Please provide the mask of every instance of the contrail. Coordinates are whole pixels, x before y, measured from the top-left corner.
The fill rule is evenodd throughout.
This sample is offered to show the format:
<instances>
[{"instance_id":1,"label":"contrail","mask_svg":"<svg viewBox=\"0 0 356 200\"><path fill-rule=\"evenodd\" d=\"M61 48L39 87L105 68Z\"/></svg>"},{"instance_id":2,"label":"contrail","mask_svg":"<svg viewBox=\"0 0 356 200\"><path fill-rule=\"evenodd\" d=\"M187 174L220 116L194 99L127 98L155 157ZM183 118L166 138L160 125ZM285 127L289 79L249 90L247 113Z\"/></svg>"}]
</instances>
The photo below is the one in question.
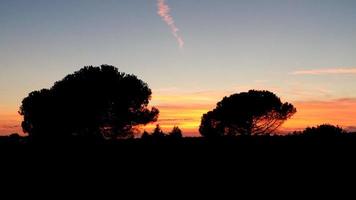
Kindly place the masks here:
<instances>
[{"instance_id":1,"label":"contrail","mask_svg":"<svg viewBox=\"0 0 356 200\"><path fill-rule=\"evenodd\" d=\"M170 7L166 4L165 0L157 0L157 5L158 9L157 13L162 19L170 28L173 35L176 39L178 43L180 48L183 48L184 44L184 40L183 39L179 34L178 32L179 30L176 26L174 21L171 15L170 14Z\"/></svg>"}]
</instances>

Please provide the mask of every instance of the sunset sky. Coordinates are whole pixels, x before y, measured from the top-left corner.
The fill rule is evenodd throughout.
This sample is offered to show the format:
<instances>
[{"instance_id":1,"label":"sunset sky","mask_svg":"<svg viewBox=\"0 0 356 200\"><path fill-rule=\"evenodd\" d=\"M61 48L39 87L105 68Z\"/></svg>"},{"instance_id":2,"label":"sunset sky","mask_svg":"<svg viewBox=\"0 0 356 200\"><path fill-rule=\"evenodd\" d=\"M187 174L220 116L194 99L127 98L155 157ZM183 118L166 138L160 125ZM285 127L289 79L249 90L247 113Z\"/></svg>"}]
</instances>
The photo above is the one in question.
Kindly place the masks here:
<instances>
[{"instance_id":1,"label":"sunset sky","mask_svg":"<svg viewBox=\"0 0 356 200\"><path fill-rule=\"evenodd\" d=\"M17 113L22 100L30 91L51 87L54 82L86 65L112 64L118 67L120 71L134 74L149 84L153 92L151 105L157 106L161 112L159 123L167 130L176 125L180 126L187 135L198 135L198 128L202 114L212 108L223 96L252 89L265 89L276 93L281 99L294 104L298 111L296 115L282 127L282 131L296 130L323 123L331 123L352 130L356 130L356 0L350 0L102 0L0 0L0 134L20 132L21 117ZM151 131L152 127L145 127Z\"/></svg>"}]
</instances>

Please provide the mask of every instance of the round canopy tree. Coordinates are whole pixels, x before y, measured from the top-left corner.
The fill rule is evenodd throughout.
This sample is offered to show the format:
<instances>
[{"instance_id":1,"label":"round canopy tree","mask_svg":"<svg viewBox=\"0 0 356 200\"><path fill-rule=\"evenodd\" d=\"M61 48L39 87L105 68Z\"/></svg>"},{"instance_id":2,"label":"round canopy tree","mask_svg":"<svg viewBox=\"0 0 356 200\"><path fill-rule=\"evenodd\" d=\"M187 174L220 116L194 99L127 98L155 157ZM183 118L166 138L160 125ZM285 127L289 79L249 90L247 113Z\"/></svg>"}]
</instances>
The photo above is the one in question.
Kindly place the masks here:
<instances>
[{"instance_id":1,"label":"round canopy tree","mask_svg":"<svg viewBox=\"0 0 356 200\"><path fill-rule=\"evenodd\" d=\"M114 66L102 65L98 67L89 66L67 76L60 81L56 82L52 88L32 92L23 100L20 109L20 114L25 117L22 123L23 131L34 137L66 137L70 136L103 137L117 138L118 137L132 137L134 128L140 125L144 125L157 120L159 112L156 108L149 109L148 104L152 93L147 84L133 75L122 73L117 70Z\"/></svg>"},{"instance_id":2,"label":"round canopy tree","mask_svg":"<svg viewBox=\"0 0 356 200\"><path fill-rule=\"evenodd\" d=\"M338 126L333 125L329 124L324 124L314 127L309 127L305 129L302 133L302 134L306 136L325 137L333 137L343 135L347 133L345 130Z\"/></svg>"},{"instance_id":3,"label":"round canopy tree","mask_svg":"<svg viewBox=\"0 0 356 200\"><path fill-rule=\"evenodd\" d=\"M282 103L280 99L274 94L268 91L264 91L250 90L251 91L234 94L228 97L224 97L223 100L218 103L215 109L203 115L199 131L200 131L201 135L208 137L246 135L256 135L271 134L283 124L283 122L290 118L296 112L296 108L291 103Z\"/></svg>"}]
</instances>

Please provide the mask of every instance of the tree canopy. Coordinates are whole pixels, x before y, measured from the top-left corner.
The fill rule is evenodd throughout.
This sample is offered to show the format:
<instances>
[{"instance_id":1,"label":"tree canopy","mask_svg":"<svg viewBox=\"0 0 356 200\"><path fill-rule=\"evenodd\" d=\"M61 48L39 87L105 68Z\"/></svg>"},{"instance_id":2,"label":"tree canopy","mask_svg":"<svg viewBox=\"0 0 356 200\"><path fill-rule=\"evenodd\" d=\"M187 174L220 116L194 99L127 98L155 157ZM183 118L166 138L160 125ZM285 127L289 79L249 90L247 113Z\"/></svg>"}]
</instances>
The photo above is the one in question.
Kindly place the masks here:
<instances>
[{"instance_id":1,"label":"tree canopy","mask_svg":"<svg viewBox=\"0 0 356 200\"><path fill-rule=\"evenodd\" d=\"M277 129L288 119L294 114L296 113L296 109L291 103L282 103L279 97L277 97L274 93L267 91L249 90L251 91L234 94L228 97L224 97L222 101L218 102L216 108L203 115L199 131L200 131L201 135L208 137L225 136L248 135L254 135L271 134Z\"/></svg>"},{"instance_id":2,"label":"tree canopy","mask_svg":"<svg viewBox=\"0 0 356 200\"><path fill-rule=\"evenodd\" d=\"M301 133L304 135L308 136L327 137L333 137L342 135L346 133L346 131L341 128L341 127L328 124L323 124L315 127L308 127Z\"/></svg>"},{"instance_id":3,"label":"tree canopy","mask_svg":"<svg viewBox=\"0 0 356 200\"><path fill-rule=\"evenodd\" d=\"M121 137L125 138L133 136L134 128L140 125L144 125L157 120L159 112L158 109L148 107L152 92L146 83L139 79L134 75L119 72L116 67L108 65L102 65L98 67L87 66L57 82L49 89L44 89L32 92L23 100L19 112L24 118L22 125L23 130L31 136L36 137L60 137L77 136L114 138Z\"/></svg>"},{"instance_id":4,"label":"tree canopy","mask_svg":"<svg viewBox=\"0 0 356 200\"><path fill-rule=\"evenodd\" d=\"M172 130L169 134L170 137L178 139L176 138L182 138L183 136L182 131L178 126L174 126Z\"/></svg>"}]
</instances>

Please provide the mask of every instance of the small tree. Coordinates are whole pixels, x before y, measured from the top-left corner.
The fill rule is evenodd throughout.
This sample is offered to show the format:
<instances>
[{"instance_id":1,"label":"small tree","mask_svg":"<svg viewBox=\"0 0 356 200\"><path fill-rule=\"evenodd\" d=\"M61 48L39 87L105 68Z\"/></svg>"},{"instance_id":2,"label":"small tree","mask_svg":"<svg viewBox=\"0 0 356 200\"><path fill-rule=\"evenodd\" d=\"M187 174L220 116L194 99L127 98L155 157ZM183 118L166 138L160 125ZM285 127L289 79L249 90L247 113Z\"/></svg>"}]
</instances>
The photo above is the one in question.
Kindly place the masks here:
<instances>
[{"instance_id":1,"label":"small tree","mask_svg":"<svg viewBox=\"0 0 356 200\"><path fill-rule=\"evenodd\" d=\"M165 135L161 128L160 129L160 125L158 124L157 124L155 129L154 130L152 134L152 137L159 138L165 137Z\"/></svg>"},{"instance_id":2,"label":"small tree","mask_svg":"<svg viewBox=\"0 0 356 200\"><path fill-rule=\"evenodd\" d=\"M169 134L170 137L178 139L178 138L182 138L183 137L181 129L177 126L174 126L172 130Z\"/></svg>"},{"instance_id":3,"label":"small tree","mask_svg":"<svg viewBox=\"0 0 356 200\"><path fill-rule=\"evenodd\" d=\"M141 139L147 139L151 136L150 135L145 129L141 137Z\"/></svg>"},{"instance_id":4,"label":"small tree","mask_svg":"<svg viewBox=\"0 0 356 200\"><path fill-rule=\"evenodd\" d=\"M302 133L304 135L308 136L327 137L331 137L343 135L347 132L341 128L341 127L328 124L321 124L323 125L319 125L316 127L309 127L305 129Z\"/></svg>"}]
</instances>

